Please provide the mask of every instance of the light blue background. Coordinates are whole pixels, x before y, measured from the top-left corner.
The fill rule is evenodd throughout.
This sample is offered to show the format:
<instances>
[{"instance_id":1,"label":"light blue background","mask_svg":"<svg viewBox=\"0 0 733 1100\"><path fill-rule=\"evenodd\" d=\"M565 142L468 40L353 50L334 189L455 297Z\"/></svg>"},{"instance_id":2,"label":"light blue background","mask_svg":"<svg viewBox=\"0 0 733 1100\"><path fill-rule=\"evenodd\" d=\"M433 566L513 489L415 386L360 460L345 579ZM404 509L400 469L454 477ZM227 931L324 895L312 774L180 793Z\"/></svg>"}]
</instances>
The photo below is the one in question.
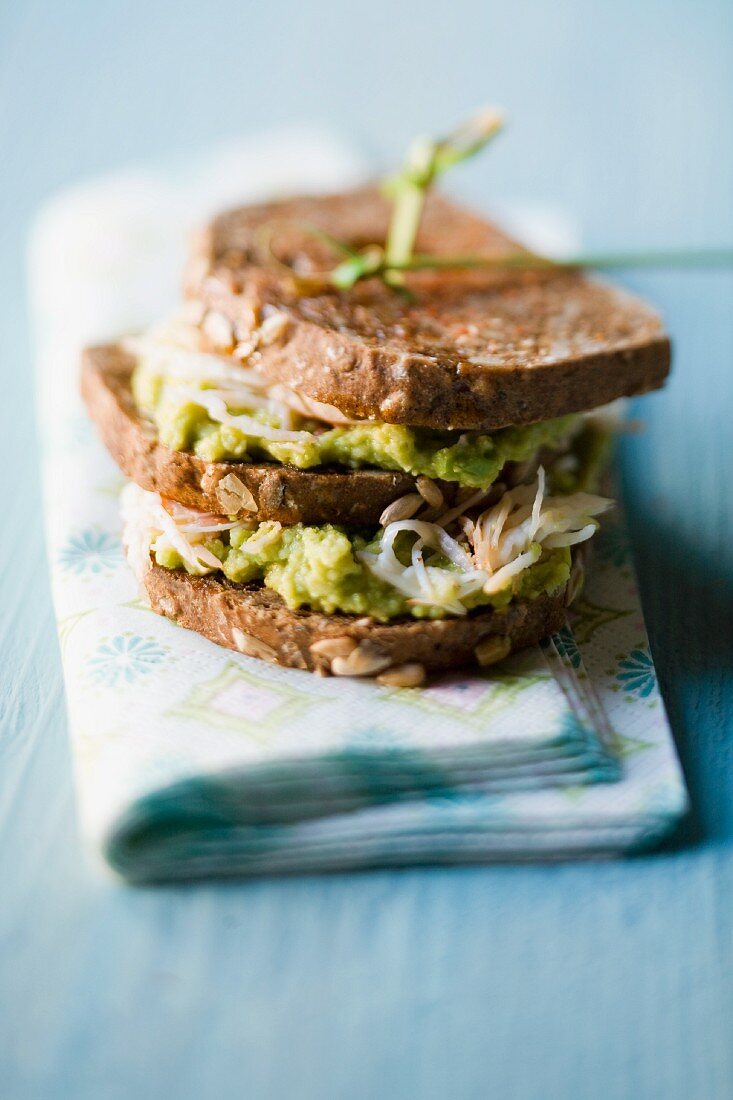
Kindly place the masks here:
<instances>
[{"instance_id":1,"label":"light blue background","mask_svg":"<svg viewBox=\"0 0 733 1100\"><path fill-rule=\"evenodd\" d=\"M0 413L4 479L0 547L1 602L0 913L0 1093L8 1098L295 1097L665 1098L733 1097L733 495L730 476L733 409L733 275L717 273L635 275L630 281L664 308L676 345L676 374L665 393L639 404L649 430L623 444L622 463L653 647L697 813L681 844L663 854L625 863L394 872L152 891L131 891L90 876L77 847L58 655L44 563L34 451L22 256L29 217L42 199L62 184L130 162L181 156L216 140L275 123L316 120L353 135L382 163L393 161L414 132L440 130L486 100L503 104L512 119L506 135L480 162L456 174L455 186L475 202L544 199L573 211L593 246L733 244L733 5L722 0L511 3L311 2L267 4L0 0Z\"/></svg>"}]
</instances>

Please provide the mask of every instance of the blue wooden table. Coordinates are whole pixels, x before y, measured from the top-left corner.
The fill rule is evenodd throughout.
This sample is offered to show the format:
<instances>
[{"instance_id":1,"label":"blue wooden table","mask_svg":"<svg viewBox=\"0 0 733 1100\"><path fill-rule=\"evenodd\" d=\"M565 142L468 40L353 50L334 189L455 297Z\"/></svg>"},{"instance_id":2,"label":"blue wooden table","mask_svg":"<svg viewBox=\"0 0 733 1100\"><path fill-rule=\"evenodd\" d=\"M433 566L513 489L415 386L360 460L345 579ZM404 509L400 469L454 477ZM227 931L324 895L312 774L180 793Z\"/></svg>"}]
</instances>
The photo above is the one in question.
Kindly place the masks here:
<instances>
[{"instance_id":1,"label":"blue wooden table","mask_svg":"<svg viewBox=\"0 0 733 1100\"><path fill-rule=\"evenodd\" d=\"M128 889L90 874L77 844L58 652L44 564L32 417L29 340L24 318L23 251L28 221L38 203L60 185L130 161L172 156L261 125L314 119L353 135L382 162L393 160L412 133L446 126L486 99L506 105L512 126L483 162L455 175L459 191L486 206L509 199L547 200L574 212L593 246L733 244L733 28L729 0L504 3L344 2L173 5L157 0L109 4L30 0L0 4L0 339L3 517L0 523L0 882L0 1094L10 1099L310 1097L653 1098L733 1097L733 432L733 274L652 273L629 280L664 308L676 345L676 370L667 391L638 405L648 430L624 443L620 459L654 654L694 803L694 818L678 843L663 853L622 863L403 871L148 891Z\"/></svg>"}]
</instances>

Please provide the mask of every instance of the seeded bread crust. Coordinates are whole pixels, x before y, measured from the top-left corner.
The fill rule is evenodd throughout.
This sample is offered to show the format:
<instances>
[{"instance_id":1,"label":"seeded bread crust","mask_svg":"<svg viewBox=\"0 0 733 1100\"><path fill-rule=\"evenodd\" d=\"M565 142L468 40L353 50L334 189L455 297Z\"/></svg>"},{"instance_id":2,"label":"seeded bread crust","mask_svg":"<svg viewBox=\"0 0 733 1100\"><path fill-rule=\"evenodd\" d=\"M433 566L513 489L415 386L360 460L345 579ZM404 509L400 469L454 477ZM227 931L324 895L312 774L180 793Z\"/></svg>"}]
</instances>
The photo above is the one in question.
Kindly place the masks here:
<instances>
[{"instance_id":1,"label":"seeded bread crust","mask_svg":"<svg viewBox=\"0 0 733 1100\"><path fill-rule=\"evenodd\" d=\"M385 668L417 662L428 671L442 671L477 664L476 647L490 639L497 639L504 656L532 645L562 627L565 614L565 590L508 606L501 610L488 610L460 618L437 620L405 620L383 625L371 619L338 614L328 615L308 610L290 611L278 595L259 585L240 585L215 576L194 577L181 570L168 570L150 559L141 565L129 558L153 610L229 649L265 657L280 665L328 674L332 663L325 655L313 651L313 645L326 639L352 638L355 643L368 643L369 652L384 653Z\"/></svg>"},{"instance_id":2,"label":"seeded bread crust","mask_svg":"<svg viewBox=\"0 0 733 1100\"><path fill-rule=\"evenodd\" d=\"M143 488L202 511L235 515L243 518L276 520L286 524L315 524L332 523L356 526L376 524L383 510L396 499L415 490L415 478L406 473L373 470L301 470L283 465L236 462L210 463L190 453L174 451L160 443L154 425L140 416L131 397L130 382L135 360L117 344L88 348L83 355L81 384L84 401L104 443L123 472ZM257 511L241 508L231 511L231 493L220 499L220 482L232 473L253 496ZM448 504L452 502L456 485L437 481Z\"/></svg>"},{"instance_id":3,"label":"seeded bread crust","mask_svg":"<svg viewBox=\"0 0 733 1100\"><path fill-rule=\"evenodd\" d=\"M233 324L237 340L250 343L264 320L278 313L277 338L257 347L252 358L268 375L315 399L335 405L349 416L427 427L490 430L549 419L662 386L670 365L670 344L658 314L636 297L572 270L412 273L406 281L418 298L413 306L375 279L363 282L347 292L330 292L303 298L294 295L268 261L268 249L303 272L333 267L334 254L301 228L308 222L358 247L385 240L390 207L375 189L363 189L341 195L295 199L240 208L217 217L198 239L186 276L186 292ZM519 246L493 225L438 196L429 197L415 251L423 253L500 255ZM263 225L272 234L269 247L263 244Z\"/></svg>"}]
</instances>

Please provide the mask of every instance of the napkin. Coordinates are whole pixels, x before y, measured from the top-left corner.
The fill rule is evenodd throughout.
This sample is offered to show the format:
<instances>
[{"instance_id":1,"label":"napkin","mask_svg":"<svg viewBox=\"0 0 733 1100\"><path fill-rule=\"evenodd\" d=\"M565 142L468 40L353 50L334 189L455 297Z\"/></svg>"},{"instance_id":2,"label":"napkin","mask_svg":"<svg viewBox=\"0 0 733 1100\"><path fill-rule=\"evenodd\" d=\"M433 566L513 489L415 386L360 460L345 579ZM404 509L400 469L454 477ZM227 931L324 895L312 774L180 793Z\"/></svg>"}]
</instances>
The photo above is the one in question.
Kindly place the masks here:
<instances>
[{"instance_id":1,"label":"napkin","mask_svg":"<svg viewBox=\"0 0 733 1100\"><path fill-rule=\"evenodd\" d=\"M48 550L64 671L81 825L91 849L132 882L415 863L616 853L649 846L667 834L686 809L686 793L657 687L620 513L604 524L586 591L568 627L543 644L490 670L445 676L420 689L390 689L369 681L316 677L231 653L153 614L140 597L120 545L119 493L125 481L98 442L77 396L80 347L140 327L174 304L188 230L221 205L295 191L332 189L362 180L366 167L354 153L324 132L308 130L263 135L180 167L113 175L55 198L39 215L30 248L31 293L37 340L37 394Z\"/></svg>"}]
</instances>

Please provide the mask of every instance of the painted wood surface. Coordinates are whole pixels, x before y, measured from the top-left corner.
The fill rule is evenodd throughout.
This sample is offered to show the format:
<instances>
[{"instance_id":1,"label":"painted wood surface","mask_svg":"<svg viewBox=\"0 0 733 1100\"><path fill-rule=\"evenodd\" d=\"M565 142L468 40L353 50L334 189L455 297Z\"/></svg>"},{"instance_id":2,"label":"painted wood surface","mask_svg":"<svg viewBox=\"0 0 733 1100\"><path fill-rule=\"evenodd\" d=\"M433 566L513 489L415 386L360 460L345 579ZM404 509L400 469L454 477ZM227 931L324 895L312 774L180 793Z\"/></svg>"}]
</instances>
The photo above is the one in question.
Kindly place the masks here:
<instances>
[{"instance_id":1,"label":"painted wood surface","mask_svg":"<svg viewBox=\"0 0 733 1100\"><path fill-rule=\"evenodd\" d=\"M127 162L177 154L259 125L312 118L355 133L380 160L393 159L411 133L449 123L486 98L506 104L513 128L484 162L456 177L459 190L484 206L523 196L564 206L579 218L592 245L733 243L733 28L729 2L662 2L482 4L465 0L433 10L423 3L238 5L226 0L199 5L27 1L0 5L0 411L5 477L0 542L0 882L0 1094L8 1098L295 1097L713 1098L733 1097L733 494L731 490L733 399L733 275L664 273L629 280L664 308L677 347L675 376L665 393L638 403L647 430L624 441L620 457L653 649L695 806L695 817L679 842L664 853L623 863L405 871L150 891L123 888L84 864L77 844L57 645L47 586L38 502L22 261L29 216L40 201L62 184Z\"/></svg>"}]
</instances>

